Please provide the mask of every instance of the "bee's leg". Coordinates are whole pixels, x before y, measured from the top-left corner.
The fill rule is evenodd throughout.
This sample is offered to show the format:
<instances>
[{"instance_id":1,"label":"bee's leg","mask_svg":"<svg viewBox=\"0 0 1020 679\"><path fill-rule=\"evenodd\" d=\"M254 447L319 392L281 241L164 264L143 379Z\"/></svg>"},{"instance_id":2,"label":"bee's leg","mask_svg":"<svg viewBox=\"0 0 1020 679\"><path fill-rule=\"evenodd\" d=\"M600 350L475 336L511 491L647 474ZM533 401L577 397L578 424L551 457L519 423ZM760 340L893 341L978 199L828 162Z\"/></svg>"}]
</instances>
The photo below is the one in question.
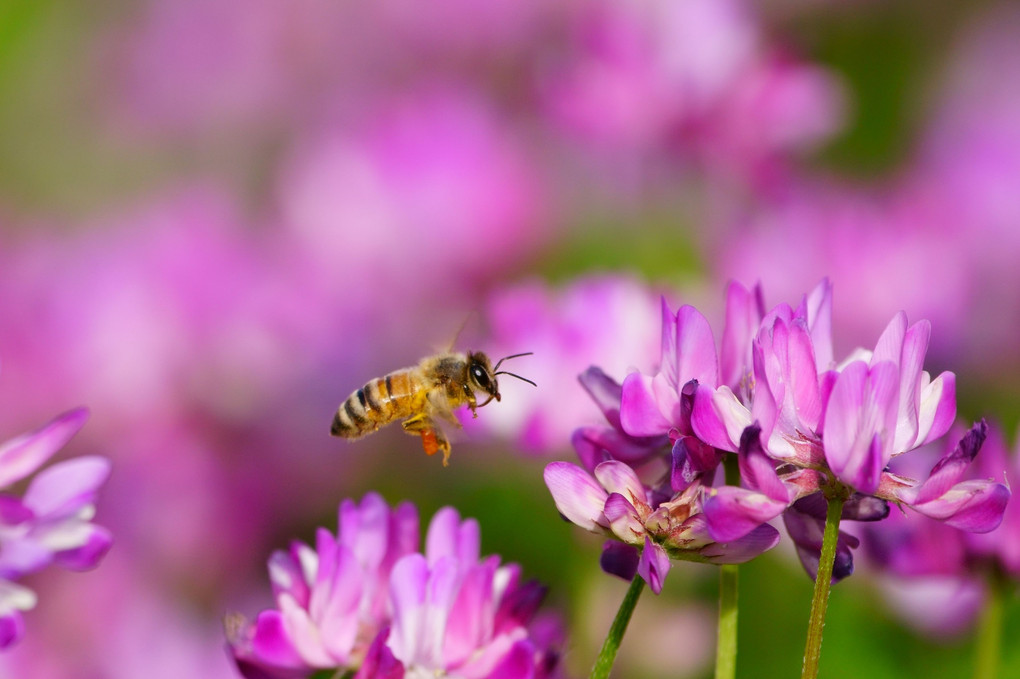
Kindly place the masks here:
<instances>
[{"instance_id":1,"label":"bee's leg","mask_svg":"<svg viewBox=\"0 0 1020 679\"><path fill-rule=\"evenodd\" d=\"M443 466L448 466L451 449L450 443L432 418L427 415L419 414L402 422L402 426L407 433L421 436L423 447L426 453L430 456L441 450L443 454Z\"/></svg>"},{"instance_id":2,"label":"bee's leg","mask_svg":"<svg viewBox=\"0 0 1020 679\"><path fill-rule=\"evenodd\" d=\"M463 384L463 388L465 392L466 401L472 413L472 418L477 418L477 402L473 391L467 384Z\"/></svg>"}]
</instances>

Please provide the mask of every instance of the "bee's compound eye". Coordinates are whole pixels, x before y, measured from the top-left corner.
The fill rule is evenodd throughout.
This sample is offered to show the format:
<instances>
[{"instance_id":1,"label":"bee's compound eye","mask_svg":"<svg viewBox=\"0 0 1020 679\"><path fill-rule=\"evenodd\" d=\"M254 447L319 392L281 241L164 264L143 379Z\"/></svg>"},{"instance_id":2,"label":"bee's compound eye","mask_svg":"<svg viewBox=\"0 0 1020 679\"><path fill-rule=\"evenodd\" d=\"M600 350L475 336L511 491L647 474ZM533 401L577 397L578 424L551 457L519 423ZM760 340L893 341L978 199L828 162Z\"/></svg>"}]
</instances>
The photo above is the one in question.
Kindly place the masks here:
<instances>
[{"instance_id":1,"label":"bee's compound eye","mask_svg":"<svg viewBox=\"0 0 1020 679\"><path fill-rule=\"evenodd\" d=\"M482 388L487 389L491 386L486 373L480 366L476 365L471 367L471 375L475 382Z\"/></svg>"}]
</instances>

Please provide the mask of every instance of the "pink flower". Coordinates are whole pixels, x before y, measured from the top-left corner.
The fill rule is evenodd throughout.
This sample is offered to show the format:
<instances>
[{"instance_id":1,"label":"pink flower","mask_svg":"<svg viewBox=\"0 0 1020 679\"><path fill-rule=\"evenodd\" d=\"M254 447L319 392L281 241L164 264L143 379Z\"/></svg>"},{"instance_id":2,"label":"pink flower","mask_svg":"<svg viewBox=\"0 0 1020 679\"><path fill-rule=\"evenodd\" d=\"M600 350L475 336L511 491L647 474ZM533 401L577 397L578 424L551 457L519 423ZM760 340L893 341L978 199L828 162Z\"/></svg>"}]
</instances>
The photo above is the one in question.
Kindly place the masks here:
<instances>
[{"instance_id":1,"label":"pink flower","mask_svg":"<svg viewBox=\"0 0 1020 679\"><path fill-rule=\"evenodd\" d=\"M528 627L544 593L536 583L520 581L520 568L512 564L501 566L498 555L480 559L478 522L462 520L453 508L440 509L429 525L423 554L418 547L418 517L413 505L405 503L391 511L377 494L367 494L360 507L347 500L341 506L338 536L320 528L314 549L299 542L270 558L270 571L279 608L261 612L253 625L235 617L228 620L229 641L238 667L246 677L308 677L317 669L336 668L357 673L357 677L415 677L435 674L472 679L487 677L549 677L557 661L554 653L529 633Z\"/></svg>"},{"instance_id":2,"label":"pink flower","mask_svg":"<svg viewBox=\"0 0 1020 679\"><path fill-rule=\"evenodd\" d=\"M1020 524L1020 509L1015 502L1007 502L1000 524L992 530L980 533L970 531L966 521L930 521L920 513L894 512L889 521L866 526L862 538L865 552L893 600L891 608L912 625L931 633L942 634L960 631L973 623L989 585L987 578L996 572L1014 578L1020 575L1020 541L1016 537ZM1009 451L1001 430L990 424L979 458L966 471L956 495L980 513L986 513L989 503L979 503L980 495L967 492L984 487L987 479L1004 481L1011 487L1018 479L1018 458ZM934 443L917 452L918 457L897 469L898 473L914 475L921 470L922 460L942 456L938 467L946 468L960 452L959 446L940 451ZM991 487L999 490L1001 503L1009 498L1000 485ZM950 442L960 437L960 431L955 431ZM922 594L929 600L927 606L920 599Z\"/></svg>"},{"instance_id":3,"label":"pink flower","mask_svg":"<svg viewBox=\"0 0 1020 679\"><path fill-rule=\"evenodd\" d=\"M568 462L554 462L545 467L544 478L560 513L570 521L587 530L610 537L630 546L629 552L607 547L602 560L604 570L628 579L636 572L659 594L670 567L670 559L720 564L745 562L774 546L779 540L778 532L764 521L781 513L786 503L766 518L748 522L732 539L718 540L714 537L704 512L705 502L716 489L695 483L675 495L663 497L656 489L647 488L628 465L617 460L608 460L595 467L594 476Z\"/></svg>"},{"instance_id":4,"label":"pink flower","mask_svg":"<svg viewBox=\"0 0 1020 679\"><path fill-rule=\"evenodd\" d=\"M551 117L573 135L608 153L615 162L610 171L653 153L700 163L713 172L743 180L766 178L790 151L799 151L829 137L841 126L844 106L842 88L832 73L794 58L782 46L769 43L761 30L752 4L739 0L681 2L596 2L585 6L572 27L573 49L547 72L543 84Z\"/></svg>"},{"instance_id":5,"label":"pink flower","mask_svg":"<svg viewBox=\"0 0 1020 679\"><path fill-rule=\"evenodd\" d=\"M132 20L118 29L106 55L120 99L119 106L129 121L145 130L192 136L237 129L246 130L249 138L314 99L307 82L325 69L335 79L338 71L348 76L357 69L346 50L353 50L356 31L349 28L343 40L335 39L344 26L352 26L353 12L334 4L300 0L284 4L263 0L153 0L132 13Z\"/></svg>"},{"instance_id":6,"label":"pink flower","mask_svg":"<svg viewBox=\"0 0 1020 679\"><path fill-rule=\"evenodd\" d=\"M357 282L382 280L393 293L411 297L494 277L543 240L547 197L514 132L490 105L469 91L436 86L399 97L380 97L354 120L320 130L298 146L281 179L280 199L285 227L322 277L345 293Z\"/></svg>"},{"instance_id":7,"label":"pink flower","mask_svg":"<svg viewBox=\"0 0 1020 679\"><path fill-rule=\"evenodd\" d=\"M109 462L101 457L85 456L59 462L42 471L37 470L76 434L88 417L85 409L77 409L60 416L37 431L10 440L0 446L0 489L31 477L23 496L0 494L0 649L19 641L24 632L22 612L35 606L36 594L14 581L54 563L73 570L86 570L96 565L109 549L113 538L107 530L91 522L95 509L95 494L109 474Z\"/></svg>"}]
</instances>

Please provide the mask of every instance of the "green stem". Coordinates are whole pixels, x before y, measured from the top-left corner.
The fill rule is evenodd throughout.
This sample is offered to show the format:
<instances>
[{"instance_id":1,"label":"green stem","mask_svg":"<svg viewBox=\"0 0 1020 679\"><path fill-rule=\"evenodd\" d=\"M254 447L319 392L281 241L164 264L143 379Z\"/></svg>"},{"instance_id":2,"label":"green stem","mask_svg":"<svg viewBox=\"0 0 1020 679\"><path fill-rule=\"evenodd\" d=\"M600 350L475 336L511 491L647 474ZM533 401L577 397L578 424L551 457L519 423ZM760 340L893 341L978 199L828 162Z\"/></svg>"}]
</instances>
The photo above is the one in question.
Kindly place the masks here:
<instances>
[{"instance_id":1,"label":"green stem","mask_svg":"<svg viewBox=\"0 0 1020 679\"><path fill-rule=\"evenodd\" d=\"M734 679L736 674L738 611L738 584L739 570L736 564L720 565L720 590L715 673L715 679ZM739 486L740 476L737 455L726 455L723 462L724 466L726 485Z\"/></svg>"},{"instance_id":2,"label":"green stem","mask_svg":"<svg viewBox=\"0 0 1020 679\"><path fill-rule=\"evenodd\" d=\"M737 604L738 594L738 566L734 564L720 565L720 594L715 679L734 679L736 674L737 634L738 608Z\"/></svg>"},{"instance_id":3,"label":"green stem","mask_svg":"<svg viewBox=\"0 0 1020 679\"><path fill-rule=\"evenodd\" d=\"M645 584L644 580L640 576L635 575L628 589L609 631L608 635L596 660L590 675L590 679L606 679L613 665L620 645L629 622Z\"/></svg>"},{"instance_id":4,"label":"green stem","mask_svg":"<svg viewBox=\"0 0 1020 679\"><path fill-rule=\"evenodd\" d=\"M822 545L811 608L802 674L802 679L816 679L819 666L823 630L837 545L840 519L845 499L841 496L828 497L827 513Z\"/></svg>"},{"instance_id":5,"label":"green stem","mask_svg":"<svg viewBox=\"0 0 1020 679\"><path fill-rule=\"evenodd\" d=\"M1002 629L1004 610L1004 598L1006 590L1001 574L993 573L988 579L988 590L977 633L976 656L974 674L974 679L994 679L999 676L999 664L1001 652Z\"/></svg>"}]
</instances>

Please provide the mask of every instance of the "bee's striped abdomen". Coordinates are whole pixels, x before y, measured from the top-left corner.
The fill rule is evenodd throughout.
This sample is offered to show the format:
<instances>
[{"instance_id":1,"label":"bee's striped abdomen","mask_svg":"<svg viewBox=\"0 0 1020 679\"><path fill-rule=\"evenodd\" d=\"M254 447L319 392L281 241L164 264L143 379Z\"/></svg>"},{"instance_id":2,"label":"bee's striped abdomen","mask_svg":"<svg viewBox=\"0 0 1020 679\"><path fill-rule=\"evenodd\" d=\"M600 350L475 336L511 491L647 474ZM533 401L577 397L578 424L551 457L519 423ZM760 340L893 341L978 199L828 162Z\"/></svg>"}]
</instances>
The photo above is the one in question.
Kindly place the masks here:
<instances>
[{"instance_id":1,"label":"bee's striped abdomen","mask_svg":"<svg viewBox=\"0 0 1020 679\"><path fill-rule=\"evenodd\" d=\"M396 419L406 417L413 413L416 397L421 388L409 370L401 370L374 380L352 394L338 409L331 426L331 435L347 438L356 438L372 432Z\"/></svg>"}]
</instances>

